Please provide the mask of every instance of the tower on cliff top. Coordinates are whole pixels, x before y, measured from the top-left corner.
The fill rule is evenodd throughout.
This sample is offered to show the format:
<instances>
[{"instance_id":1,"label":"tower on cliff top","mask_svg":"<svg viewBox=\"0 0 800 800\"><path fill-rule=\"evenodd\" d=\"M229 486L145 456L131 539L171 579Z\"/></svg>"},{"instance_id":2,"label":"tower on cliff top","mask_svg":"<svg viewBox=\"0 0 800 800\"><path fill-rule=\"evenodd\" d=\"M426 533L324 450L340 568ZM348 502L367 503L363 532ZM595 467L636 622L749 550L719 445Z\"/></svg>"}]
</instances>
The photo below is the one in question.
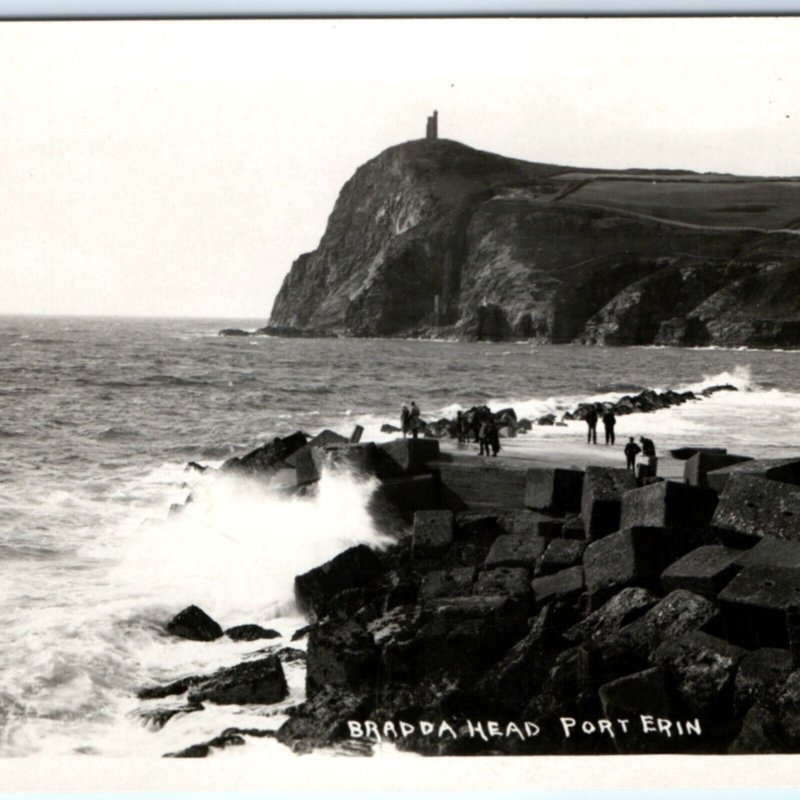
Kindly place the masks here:
<instances>
[{"instance_id":1,"label":"tower on cliff top","mask_svg":"<svg viewBox=\"0 0 800 800\"><path fill-rule=\"evenodd\" d=\"M426 133L426 139L430 141L436 140L438 137L438 111L434 109L433 115L427 118Z\"/></svg>"}]
</instances>

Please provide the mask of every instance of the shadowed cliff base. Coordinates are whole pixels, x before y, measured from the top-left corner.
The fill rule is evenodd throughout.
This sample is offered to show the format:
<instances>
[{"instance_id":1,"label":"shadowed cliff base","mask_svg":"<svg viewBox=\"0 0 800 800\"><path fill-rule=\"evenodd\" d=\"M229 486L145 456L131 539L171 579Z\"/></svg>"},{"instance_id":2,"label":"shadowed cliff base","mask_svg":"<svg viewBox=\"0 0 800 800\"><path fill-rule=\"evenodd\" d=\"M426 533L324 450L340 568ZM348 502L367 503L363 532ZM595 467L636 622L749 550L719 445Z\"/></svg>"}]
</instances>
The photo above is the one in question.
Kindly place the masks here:
<instances>
[{"instance_id":1,"label":"shadowed cliff base","mask_svg":"<svg viewBox=\"0 0 800 800\"><path fill-rule=\"evenodd\" d=\"M285 334L400 337L451 337L476 340L534 339L542 342L629 345L792 347L800 345L800 179L744 177L665 170L606 171L525 162L477 150L450 140L429 139L409 142L390 148L359 168L342 189L317 249L296 259L276 298L267 329Z\"/></svg>"}]
</instances>

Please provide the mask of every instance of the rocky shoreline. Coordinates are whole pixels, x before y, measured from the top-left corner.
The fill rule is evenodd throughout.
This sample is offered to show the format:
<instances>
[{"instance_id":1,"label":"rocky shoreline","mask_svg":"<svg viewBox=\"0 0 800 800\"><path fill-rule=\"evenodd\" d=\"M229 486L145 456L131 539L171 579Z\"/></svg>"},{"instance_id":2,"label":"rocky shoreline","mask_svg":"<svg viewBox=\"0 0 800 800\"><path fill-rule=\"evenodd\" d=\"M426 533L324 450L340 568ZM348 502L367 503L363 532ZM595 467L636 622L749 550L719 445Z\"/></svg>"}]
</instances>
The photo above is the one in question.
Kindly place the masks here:
<instances>
[{"instance_id":1,"label":"rocky shoreline","mask_svg":"<svg viewBox=\"0 0 800 800\"><path fill-rule=\"evenodd\" d=\"M142 688L140 698L179 697L155 722L167 725L172 714L201 712L204 703L275 704L286 700L285 667L305 661L305 700L284 710L288 717L278 730L228 729L213 739L170 756L204 756L219 747L243 744L249 736L270 736L299 753L335 746L366 754L377 740L424 755L492 754L783 753L800 751L800 458L757 460L716 448L682 448L672 452L684 461L683 480L666 480L611 467L561 468L508 459L485 459L444 452L435 437L354 444L328 430L312 439L298 432L225 464L224 469L295 477L286 491L310 496L323 469L342 469L378 480L370 508L374 517L396 542L380 552L359 544L295 579L295 600L309 622L293 636L306 650L269 644L253 659L206 676L191 676L167 686ZM172 634L210 641L223 635L266 638L272 633L251 624L224 631L193 606L168 623ZM643 394L641 402L622 405L643 412L656 403L685 402L692 397Z\"/></svg>"}]
</instances>

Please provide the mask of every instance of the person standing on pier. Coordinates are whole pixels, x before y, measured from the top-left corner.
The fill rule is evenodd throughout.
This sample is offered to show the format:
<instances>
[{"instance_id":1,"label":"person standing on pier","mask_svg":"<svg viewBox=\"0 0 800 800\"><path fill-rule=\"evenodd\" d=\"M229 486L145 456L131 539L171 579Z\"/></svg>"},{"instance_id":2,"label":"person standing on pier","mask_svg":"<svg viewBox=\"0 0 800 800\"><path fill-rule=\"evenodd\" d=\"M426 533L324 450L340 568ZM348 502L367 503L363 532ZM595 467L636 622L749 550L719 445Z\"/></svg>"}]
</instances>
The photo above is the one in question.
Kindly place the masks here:
<instances>
[{"instance_id":1,"label":"person standing on pier","mask_svg":"<svg viewBox=\"0 0 800 800\"><path fill-rule=\"evenodd\" d=\"M625 446L624 450L627 463L627 468L635 472L635 466L636 456L641 452L641 448L636 443L633 437L630 437L628 442Z\"/></svg>"},{"instance_id":2,"label":"person standing on pier","mask_svg":"<svg viewBox=\"0 0 800 800\"><path fill-rule=\"evenodd\" d=\"M401 427L403 438L406 438L409 429L410 415L409 407L405 404L403 404L401 410L400 417Z\"/></svg>"},{"instance_id":3,"label":"person standing on pier","mask_svg":"<svg viewBox=\"0 0 800 800\"><path fill-rule=\"evenodd\" d=\"M413 400L410 405L410 418L409 423L413 438L417 440L419 431L422 426L422 423L420 417L420 410Z\"/></svg>"},{"instance_id":4,"label":"person standing on pier","mask_svg":"<svg viewBox=\"0 0 800 800\"><path fill-rule=\"evenodd\" d=\"M587 443L592 443L596 444L596 430L598 419L598 413L593 405L586 414L585 419L588 427L587 436Z\"/></svg>"},{"instance_id":5,"label":"person standing on pier","mask_svg":"<svg viewBox=\"0 0 800 800\"><path fill-rule=\"evenodd\" d=\"M605 431L605 444L615 445L615 429L616 419L613 408L609 408L604 414L602 419Z\"/></svg>"}]
</instances>

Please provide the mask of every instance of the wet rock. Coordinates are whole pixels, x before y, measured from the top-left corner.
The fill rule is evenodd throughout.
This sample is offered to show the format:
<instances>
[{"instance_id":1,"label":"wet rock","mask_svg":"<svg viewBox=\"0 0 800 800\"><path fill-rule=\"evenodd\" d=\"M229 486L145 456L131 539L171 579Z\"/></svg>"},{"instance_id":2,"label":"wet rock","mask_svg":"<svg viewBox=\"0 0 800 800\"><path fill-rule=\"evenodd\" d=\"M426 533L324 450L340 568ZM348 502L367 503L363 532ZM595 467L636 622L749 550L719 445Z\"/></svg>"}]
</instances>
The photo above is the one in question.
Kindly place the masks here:
<instances>
[{"instance_id":1,"label":"wet rock","mask_svg":"<svg viewBox=\"0 0 800 800\"><path fill-rule=\"evenodd\" d=\"M316 627L309 636L307 652L307 663L306 686L308 696L312 696L326 687L337 687L341 689L357 689L361 687L373 687L377 677L377 669L378 650L371 634L361 625L352 620L326 622Z\"/></svg>"},{"instance_id":2,"label":"wet rock","mask_svg":"<svg viewBox=\"0 0 800 800\"><path fill-rule=\"evenodd\" d=\"M539 605L557 600L579 595L584 590L584 575L582 566L574 566L544 577L535 578L532 582L532 588L535 602Z\"/></svg>"},{"instance_id":3,"label":"wet rock","mask_svg":"<svg viewBox=\"0 0 800 800\"><path fill-rule=\"evenodd\" d=\"M554 425L556 421L556 417L555 414L550 413L540 416L536 421L536 425L550 426Z\"/></svg>"},{"instance_id":4,"label":"wet rock","mask_svg":"<svg viewBox=\"0 0 800 800\"><path fill-rule=\"evenodd\" d=\"M518 711L521 701L532 696L543 684L554 658L565 645L560 633L571 618L563 608L553 604L542 609L534 621L528 633L509 650L498 664L494 665L477 683L475 695L482 699L486 708L496 714L499 709Z\"/></svg>"},{"instance_id":5,"label":"wet rock","mask_svg":"<svg viewBox=\"0 0 800 800\"><path fill-rule=\"evenodd\" d=\"M541 576L551 574L576 565L581 564L582 557L587 545L586 541L566 539L554 539L548 543L537 564L537 575Z\"/></svg>"},{"instance_id":6,"label":"wet rock","mask_svg":"<svg viewBox=\"0 0 800 800\"><path fill-rule=\"evenodd\" d=\"M286 664L297 663L304 663L307 659L307 655L306 651L297 648L287 647L282 647L274 653L281 661L281 662Z\"/></svg>"},{"instance_id":7,"label":"wet rock","mask_svg":"<svg viewBox=\"0 0 800 800\"><path fill-rule=\"evenodd\" d=\"M382 424L380 429L381 433L397 433L401 432L401 428L388 423Z\"/></svg>"},{"instance_id":8,"label":"wet rock","mask_svg":"<svg viewBox=\"0 0 800 800\"><path fill-rule=\"evenodd\" d=\"M453 596L463 596L472 594L473 584L475 579L476 571L474 567L464 567L448 570L437 570L426 573L422 581L420 589L420 597L424 599Z\"/></svg>"},{"instance_id":9,"label":"wet rock","mask_svg":"<svg viewBox=\"0 0 800 800\"><path fill-rule=\"evenodd\" d=\"M587 588L593 607L597 607L626 586L639 586L656 590L660 589L660 577L665 568L681 555L692 549L697 542L694 532L679 529L637 526L628 528L589 544L583 555L583 564Z\"/></svg>"},{"instance_id":10,"label":"wet rock","mask_svg":"<svg viewBox=\"0 0 800 800\"><path fill-rule=\"evenodd\" d=\"M193 758L206 757L211 754L212 749L222 749L232 746L241 746L246 743L245 736L264 738L277 736L274 730L228 728L220 734L207 742L194 745L177 752L165 754L165 757L180 758Z\"/></svg>"},{"instance_id":11,"label":"wet rock","mask_svg":"<svg viewBox=\"0 0 800 800\"><path fill-rule=\"evenodd\" d=\"M663 642L676 639L688 632L698 630L713 618L717 610L712 602L701 596L688 591L679 589L672 592L637 619L622 628L616 638L628 648L640 654L650 653Z\"/></svg>"},{"instance_id":12,"label":"wet rock","mask_svg":"<svg viewBox=\"0 0 800 800\"><path fill-rule=\"evenodd\" d=\"M213 641L223 636L223 630L216 622L197 606L191 605L180 612L167 623L166 630L172 635L187 639L198 641Z\"/></svg>"},{"instance_id":13,"label":"wet rock","mask_svg":"<svg viewBox=\"0 0 800 800\"><path fill-rule=\"evenodd\" d=\"M186 470L193 470L201 473L206 471L209 467L200 464L194 461L189 461L186 466Z\"/></svg>"},{"instance_id":14,"label":"wet rock","mask_svg":"<svg viewBox=\"0 0 800 800\"><path fill-rule=\"evenodd\" d=\"M661 583L666 593L676 589L686 589L713 600L724 586L742 569L739 559L744 551L719 545L706 545L693 550L666 568L661 577Z\"/></svg>"},{"instance_id":15,"label":"wet rock","mask_svg":"<svg viewBox=\"0 0 800 800\"><path fill-rule=\"evenodd\" d=\"M800 486L800 459L749 459L743 462L708 472L706 477L709 487L721 493L725 490L728 480L731 476L741 476L746 475Z\"/></svg>"},{"instance_id":16,"label":"wet rock","mask_svg":"<svg viewBox=\"0 0 800 800\"><path fill-rule=\"evenodd\" d=\"M692 631L677 639L664 641L650 657L652 663L663 668L673 675L678 693L692 714L703 715L724 712L732 701L734 676L741 660L746 656L748 651L701 631Z\"/></svg>"},{"instance_id":17,"label":"wet rock","mask_svg":"<svg viewBox=\"0 0 800 800\"><path fill-rule=\"evenodd\" d=\"M417 511L414 515L413 544L413 551L415 555L434 555L443 553L453 541L453 512L446 510L437 510L435 511Z\"/></svg>"},{"instance_id":18,"label":"wet rock","mask_svg":"<svg viewBox=\"0 0 800 800\"><path fill-rule=\"evenodd\" d=\"M299 640L308 636L315 626L314 624L304 626L298 629L293 633L290 641L294 642Z\"/></svg>"},{"instance_id":19,"label":"wet rock","mask_svg":"<svg viewBox=\"0 0 800 800\"><path fill-rule=\"evenodd\" d=\"M224 633L227 637L235 641L253 641L263 639L268 639L277 638L281 636L279 632L273 629L266 629L258 625L252 624L244 624L227 629Z\"/></svg>"},{"instance_id":20,"label":"wet rock","mask_svg":"<svg viewBox=\"0 0 800 800\"><path fill-rule=\"evenodd\" d=\"M168 696L184 694L191 686L204 679L200 676L188 676L164 685L149 686L140 688L136 694L138 698L143 700L154 699L161 699Z\"/></svg>"},{"instance_id":21,"label":"wet rock","mask_svg":"<svg viewBox=\"0 0 800 800\"><path fill-rule=\"evenodd\" d=\"M280 660L274 654L262 659L246 662L220 670L190 687L187 698L190 703L207 701L219 704L273 704L281 701L288 696L288 690Z\"/></svg>"},{"instance_id":22,"label":"wet rock","mask_svg":"<svg viewBox=\"0 0 800 800\"><path fill-rule=\"evenodd\" d=\"M174 717L178 715L191 713L204 710L204 705L197 703L187 703L170 707L162 707L141 709L137 712L139 717L144 723L148 727L158 730L162 728Z\"/></svg>"},{"instance_id":23,"label":"wet rock","mask_svg":"<svg viewBox=\"0 0 800 800\"><path fill-rule=\"evenodd\" d=\"M519 567L497 567L480 570L474 585L474 594L492 596L515 596L526 595L531 591L530 582L530 570Z\"/></svg>"},{"instance_id":24,"label":"wet rock","mask_svg":"<svg viewBox=\"0 0 800 800\"><path fill-rule=\"evenodd\" d=\"M659 598L649 590L639 587L631 587L622 590L598 609L564 632L564 638L571 642L598 643L610 638L616 634L625 626L641 616L658 602Z\"/></svg>"},{"instance_id":25,"label":"wet rock","mask_svg":"<svg viewBox=\"0 0 800 800\"><path fill-rule=\"evenodd\" d=\"M673 749L671 742L663 733L645 733L638 722L643 709L642 700L646 698L647 714L652 717L670 720L676 718L677 703L663 670L655 667L608 682L599 688L599 695L605 718L614 720L625 719L632 721L628 733L616 735L613 741L619 753L627 754L668 752Z\"/></svg>"},{"instance_id":26,"label":"wet rock","mask_svg":"<svg viewBox=\"0 0 800 800\"><path fill-rule=\"evenodd\" d=\"M781 539L800 541L800 487L770 479L741 474L733 474L728 477L713 519L713 525L733 542L771 537Z\"/></svg>"},{"instance_id":27,"label":"wet rock","mask_svg":"<svg viewBox=\"0 0 800 800\"><path fill-rule=\"evenodd\" d=\"M717 494L710 490L669 481L663 481L626 492L622 496L620 524L623 528L635 525L701 529L709 526L717 504Z\"/></svg>"},{"instance_id":28,"label":"wet rock","mask_svg":"<svg viewBox=\"0 0 800 800\"><path fill-rule=\"evenodd\" d=\"M699 487L708 488L707 473L750 460L750 457L721 453L697 452L684 463L684 482L689 485Z\"/></svg>"},{"instance_id":29,"label":"wet rock","mask_svg":"<svg viewBox=\"0 0 800 800\"><path fill-rule=\"evenodd\" d=\"M581 513L587 538L598 538L619 530L621 505L623 493L636 487L634 475L628 470L603 467L588 467L584 478L581 505Z\"/></svg>"},{"instance_id":30,"label":"wet rock","mask_svg":"<svg viewBox=\"0 0 800 800\"><path fill-rule=\"evenodd\" d=\"M541 511L558 513L575 512L580 511L584 476L583 471L578 470L555 468L532 468L527 470L526 481L525 505L530 508Z\"/></svg>"},{"instance_id":31,"label":"wet rock","mask_svg":"<svg viewBox=\"0 0 800 800\"><path fill-rule=\"evenodd\" d=\"M524 534L507 534L499 536L494 542L484 562L484 567L495 567L499 566L522 567L529 569L533 569L537 560L545 550L548 540L540 536Z\"/></svg>"},{"instance_id":32,"label":"wet rock","mask_svg":"<svg viewBox=\"0 0 800 800\"><path fill-rule=\"evenodd\" d=\"M780 753L787 752L786 738L777 716L770 707L757 703L745 714L739 734L728 749L729 755L746 755Z\"/></svg>"},{"instance_id":33,"label":"wet rock","mask_svg":"<svg viewBox=\"0 0 800 800\"><path fill-rule=\"evenodd\" d=\"M452 683L477 674L502 657L503 653L526 632L529 607L512 597L494 596L473 596L438 599L426 603L416 628L410 637L402 640L394 637L384 645L381 658L381 673L385 688L398 683L414 685L421 680L442 674Z\"/></svg>"},{"instance_id":34,"label":"wet rock","mask_svg":"<svg viewBox=\"0 0 800 800\"><path fill-rule=\"evenodd\" d=\"M744 656L736 673L734 691L734 712L740 715L760 700L773 701L781 691L793 669L792 656L788 650L776 648L760 648Z\"/></svg>"},{"instance_id":35,"label":"wet rock","mask_svg":"<svg viewBox=\"0 0 800 800\"><path fill-rule=\"evenodd\" d=\"M760 566L756 565L744 569L730 581L718 596L718 603L722 613L729 639L750 647L788 647L789 643L786 621L787 610L797 606L800 595L800 569L788 567Z\"/></svg>"},{"instance_id":36,"label":"wet rock","mask_svg":"<svg viewBox=\"0 0 800 800\"><path fill-rule=\"evenodd\" d=\"M270 473L281 467L285 466L285 459L293 454L306 444L307 438L304 433L298 431L286 437L276 437L269 443L243 456L230 458L222 465L222 470L251 474L263 472Z\"/></svg>"},{"instance_id":37,"label":"wet rock","mask_svg":"<svg viewBox=\"0 0 800 800\"><path fill-rule=\"evenodd\" d=\"M383 569L380 561L373 551L365 545L357 545L339 554L330 561L295 578L294 586L296 602L301 611L318 617L324 615L328 609L328 605L333 597L344 590L362 588L368 586L378 579Z\"/></svg>"}]
</instances>

